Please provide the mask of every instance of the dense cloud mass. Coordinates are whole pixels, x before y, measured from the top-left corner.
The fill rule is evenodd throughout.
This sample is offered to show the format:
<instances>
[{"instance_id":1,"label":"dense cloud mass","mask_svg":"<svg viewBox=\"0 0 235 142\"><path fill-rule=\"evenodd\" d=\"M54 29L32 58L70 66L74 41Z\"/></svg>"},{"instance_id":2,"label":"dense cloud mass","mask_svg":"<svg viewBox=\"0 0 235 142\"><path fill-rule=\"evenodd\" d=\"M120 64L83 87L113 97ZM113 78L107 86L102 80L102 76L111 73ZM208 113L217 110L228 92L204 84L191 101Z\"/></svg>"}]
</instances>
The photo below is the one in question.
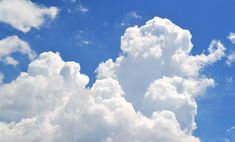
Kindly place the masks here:
<instances>
[{"instance_id":1,"label":"dense cloud mass","mask_svg":"<svg viewBox=\"0 0 235 142\"><path fill-rule=\"evenodd\" d=\"M30 31L31 28L38 28L43 24L44 24L46 19L51 19L53 20L56 16L58 12L58 9L55 7L46 8L46 7L39 6L29 0L1 0L0 3L0 22L2 22L8 24L9 24L14 28L23 32L27 32Z\"/></svg>"},{"instance_id":2,"label":"dense cloud mass","mask_svg":"<svg viewBox=\"0 0 235 142\"><path fill-rule=\"evenodd\" d=\"M211 64L223 57L225 48L219 41L213 41L208 49L208 54L191 55L192 45L190 32L177 26L167 19L163 19L157 17L147 22L144 26L138 27L129 27L121 39L121 49L124 53L114 61L110 59L105 62L100 64L96 71L97 73L97 79L91 88L86 87L90 79L85 75L80 73L80 65L75 62L66 62L61 59L59 53L45 52L39 55L38 58L30 63L27 72L22 72L17 79L9 83L0 85L0 142L13 142L17 141L32 142L89 142L93 141L100 142L189 142L200 142L200 139L191 134L196 127L195 118L197 111L196 97L203 94L207 88L214 85L214 79L205 77L200 71L207 65Z\"/></svg>"}]
</instances>

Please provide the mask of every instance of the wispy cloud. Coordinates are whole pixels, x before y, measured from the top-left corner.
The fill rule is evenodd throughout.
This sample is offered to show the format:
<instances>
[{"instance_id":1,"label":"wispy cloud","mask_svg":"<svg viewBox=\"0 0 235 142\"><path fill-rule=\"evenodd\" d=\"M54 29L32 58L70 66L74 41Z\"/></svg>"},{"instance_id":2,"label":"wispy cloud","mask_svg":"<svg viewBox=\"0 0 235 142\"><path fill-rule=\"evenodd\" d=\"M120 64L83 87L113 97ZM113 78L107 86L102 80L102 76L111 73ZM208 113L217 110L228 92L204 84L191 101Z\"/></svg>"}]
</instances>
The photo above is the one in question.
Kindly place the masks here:
<instances>
[{"instance_id":1,"label":"wispy cloud","mask_svg":"<svg viewBox=\"0 0 235 142\"><path fill-rule=\"evenodd\" d=\"M131 22L132 23L135 21L142 19L142 16L135 11L130 11L132 12L128 12L123 19L121 23L120 21L120 27L127 27L131 26Z\"/></svg>"},{"instance_id":2,"label":"wispy cloud","mask_svg":"<svg viewBox=\"0 0 235 142\"><path fill-rule=\"evenodd\" d=\"M226 130L226 134L227 136L228 137L224 138L224 142L233 142L235 139L235 126L232 126Z\"/></svg>"},{"instance_id":3,"label":"wispy cloud","mask_svg":"<svg viewBox=\"0 0 235 142\"><path fill-rule=\"evenodd\" d=\"M13 53L18 52L27 56L28 56L29 59L32 60L36 57L36 53L32 50L27 42L22 40L17 36L10 36L0 40L0 61L4 62L5 64L9 64L15 66L18 64L18 61L11 56Z\"/></svg>"},{"instance_id":4,"label":"wispy cloud","mask_svg":"<svg viewBox=\"0 0 235 142\"><path fill-rule=\"evenodd\" d=\"M235 44L235 33L232 33L232 32L226 37L234 44Z\"/></svg>"},{"instance_id":5,"label":"wispy cloud","mask_svg":"<svg viewBox=\"0 0 235 142\"><path fill-rule=\"evenodd\" d=\"M230 66L232 65L235 60L235 50L227 56L226 64Z\"/></svg>"},{"instance_id":6,"label":"wispy cloud","mask_svg":"<svg viewBox=\"0 0 235 142\"><path fill-rule=\"evenodd\" d=\"M86 13L90 10L88 8L80 4L81 5L78 5L76 9L81 12L84 13Z\"/></svg>"},{"instance_id":7,"label":"wispy cloud","mask_svg":"<svg viewBox=\"0 0 235 142\"><path fill-rule=\"evenodd\" d=\"M86 28L82 30L79 30L76 34L74 38L72 38L70 44L74 44L73 43L77 46L82 47L86 47L90 45L94 44L94 43L91 38L92 34L92 32L88 29Z\"/></svg>"},{"instance_id":8,"label":"wispy cloud","mask_svg":"<svg viewBox=\"0 0 235 142\"><path fill-rule=\"evenodd\" d=\"M78 12L83 13L87 13L89 11L88 7L84 6L80 0L65 0L68 2L72 2L72 5L69 5L68 9L67 7L67 12L70 13L77 13Z\"/></svg>"},{"instance_id":9,"label":"wispy cloud","mask_svg":"<svg viewBox=\"0 0 235 142\"><path fill-rule=\"evenodd\" d=\"M137 19L141 19L143 17L136 12L134 11L131 12L127 13L127 17Z\"/></svg>"}]
</instances>

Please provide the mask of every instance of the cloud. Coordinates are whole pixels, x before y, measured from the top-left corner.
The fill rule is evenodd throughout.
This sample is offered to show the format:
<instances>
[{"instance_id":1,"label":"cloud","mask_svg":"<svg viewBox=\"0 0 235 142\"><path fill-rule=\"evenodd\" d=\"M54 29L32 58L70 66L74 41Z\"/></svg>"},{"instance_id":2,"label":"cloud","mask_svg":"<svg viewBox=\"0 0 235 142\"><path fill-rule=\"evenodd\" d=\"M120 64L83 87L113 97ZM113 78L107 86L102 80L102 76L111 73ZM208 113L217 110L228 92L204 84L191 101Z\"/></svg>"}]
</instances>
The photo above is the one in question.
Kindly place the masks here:
<instances>
[{"instance_id":1,"label":"cloud","mask_svg":"<svg viewBox=\"0 0 235 142\"><path fill-rule=\"evenodd\" d=\"M76 9L81 12L84 13L86 13L90 10L88 8L83 6L83 4L82 6L81 4L77 6Z\"/></svg>"},{"instance_id":2,"label":"cloud","mask_svg":"<svg viewBox=\"0 0 235 142\"><path fill-rule=\"evenodd\" d=\"M36 53L32 50L31 49L28 43L22 40L17 36L9 36L5 38L0 40L0 61L6 63L4 64L9 64L15 66L18 64L18 61L11 56L14 53L18 52L24 55L27 55L30 60L32 60L36 57Z\"/></svg>"},{"instance_id":3,"label":"cloud","mask_svg":"<svg viewBox=\"0 0 235 142\"><path fill-rule=\"evenodd\" d=\"M227 65L231 66L235 60L235 51L234 51L228 55L226 62Z\"/></svg>"},{"instance_id":4,"label":"cloud","mask_svg":"<svg viewBox=\"0 0 235 142\"><path fill-rule=\"evenodd\" d=\"M0 73L0 83L2 83L4 79L4 75L1 71Z\"/></svg>"},{"instance_id":5,"label":"cloud","mask_svg":"<svg viewBox=\"0 0 235 142\"><path fill-rule=\"evenodd\" d=\"M78 43L78 45L83 47L86 46L90 45L91 43L91 41L89 40L80 40Z\"/></svg>"},{"instance_id":6,"label":"cloud","mask_svg":"<svg viewBox=\"0 0 235 142\"><path fill-rule=\"evenodd\" d=\"M14 28L23 32L27 32L31 30L31 28L40 28L40 26L44 24L48 19L52 20L55 19L55 18L58 13L58 8L54 7L49 7L49 8L37 5L29 0L1 0L0 3L0 22L2 22L8 24L9 24Z\"/></svg>"},{"instance_id":7,"label":"cloud","mask_svg":"<svg viewBox=\"0 0 235 142\"><path fill-rule=\"evenodd\" d=\"M151 142L155 141L174 142L200 142L200 139L191 134L196 127L195 118L197 106L195 99L196 96L204 94L207 88L214 85L214 80L201 74L200 70L207 65L215 62L223 56L224 46L218 41L213 41L208 50L208 54L191 55L192 44L190 32L182 29L168 20L157 17L147 22L143 27L129 27L121 39L121 47L123 54L114 61L110 59L104 63L101 63L97 69L97 79L92 87L86 87L89 81L88 77L80 72L80 67L79 63L68 61L63 61L59 53L45 52L40 54L37 58L30 63L27 72L23 72L18 76L16 80L6 84L0 84L0 141L5 142L23 141L27 142L38 141L51 142L55 141L59 142L76 141L89 142L93 141L102 142Z\"/></svg>"},{"instance_id":8,"label":"cloud","mask_svg":"<svg viewBox=\"0 0 235 142\"><path fill-rule=\"evenodd\" d=\"M226 130L227 134L225 135L227 135L225 139L223 140L226 142L234 141L235 139L235 126L232 126Z\"/></svg>"},{"instance_id":9,"label":"cloud","mask_svg":"<svg viewBox=\"0 0 235 142\"><path fill-rule=\"evenodd\" d=\"M227 57L226 64L230 66L232 65L235 60L235 50L231 52ZM227 38L233 43L231 44L235 44L235 34L234 33L230 33Z\"/></svg>"},{"instance_id":10,"label":"cloud","mask_svg":"<svg viewBox=\"0 0 235 142\"><path fill-rule=\"evenodd\" d=\"M230 33L227 37L234 45L235 43L235 34L234 33Z\"/></svg>"},{"instance_id":11,"label":"cloud","mask_svg":"<svg viewBox=\"0 0 235 142\"><path fill-rule=\"evenodd\" d=\"M125 17L120 24L121 27L129 27L133 22L134 21L142 19L142 16L137 13L138 12L132 11L130 12L128 12L125 16Z\"/></svg>"},{"instance_id":12,"label":"cloud","mask_svg":"<svg viewBox=\"0 0 235 142\"><path fill-rule=\"evenodd\" d=\"M208 54L191 55L192 46L191 39L191 35L188 30L184 30L174 24L169 20L156 17L148 22L143 26L139 27L136 26L128 28L125 33L121 38L121 48L124 54L117 58L116 61L109 60L100 64L97 70L97 77L101 79L110 77L118 80L125 93L126 99L132 103L135 109L147 115L151 115L152 112L149 112L148 104L153 104L150 106L156 110L154 111L168 110L174 112L178 117L177 119L181 124L182 129L190 133L196 128L194 120L196 113L196 109L197 107L194 98L195 96L202 95L208 86L213 86L214 82L213 80L202 76L200 72L206 65L211 64L222 58L224 55L225 48L220 41L212 41L208 49ZM169 80L176 80L174 84ZM181 114L187 115L187 117L181 116ZM162 86L162 88L158 88L157 85ZM166 84L160 84L164 82ZM159 99L158 96L162 96Z\"/></svg>"},{"instance_id":13,"label":"cloud","mask_svg":"<svg viewBox=\"0 0 235 142\"><path fill-rule=\"evenodd\" d=\"M82 13L86 13L90 10L85 6L84 6L80 0L63 0L69 2L73 4L71 7L67 8L67 12L70 13L77 13L78 12Z\"/></svg>"},{"instance_id":14,"label":"cloud","mask_svg":"<svg viewBox=\"0 0 235 142\"><path fill-rule=\"evenodd\" d=\"M28 73L23 73L12 83L0 86L1 102L0 109L2 114L0 120L1 120L0 127L1 131L0 136L0 140L9 142L17 140L22 141L46 141L50 142L55 141L61 142L70 141L82 141L87 142L96 140L107 142L111 141L115 142L124 141L128 142L139 141L167 141L171 142L182 141L193 141L199 142L197 138L186 134L181 130L173 112L167 111L161 111L153 113L151 117L146 117L140 112L136 112L131 103L126 101L123 97L124 93L116 80L110 78L99 80L89 89L84 87L88 82L88 77L80 73L80 67L78 63L72 62L64 62L59 55L51 52L43 53L34 61L29 66Z\"/></svg>"},{"instance_id":15,"label":"cloud","mask_svg":"<svg viewBox=\"0 0 235 142\"><path fill-rule=\"evenodd\" d=\"M131 12L130 11L127 15L127 17L137 19L141 19L143 17L136 12L134 11Z\"/></svg>"},{"instance_id":16,"label":"cloud","mask_svg":"<svg viewBox=\"0 0 235 142\"><path fill-rule=\"evenodd\" d=\"M86 47L90 45L94 44L94 42L91 37L92 37L93 34L92 31L88 30L90 29L85 29L83 30L79 30L76 34L74 38L71 38L71 39L70 43L73 44L75 44L75 46L84 47Z\"/></svg>"}]
</instances>

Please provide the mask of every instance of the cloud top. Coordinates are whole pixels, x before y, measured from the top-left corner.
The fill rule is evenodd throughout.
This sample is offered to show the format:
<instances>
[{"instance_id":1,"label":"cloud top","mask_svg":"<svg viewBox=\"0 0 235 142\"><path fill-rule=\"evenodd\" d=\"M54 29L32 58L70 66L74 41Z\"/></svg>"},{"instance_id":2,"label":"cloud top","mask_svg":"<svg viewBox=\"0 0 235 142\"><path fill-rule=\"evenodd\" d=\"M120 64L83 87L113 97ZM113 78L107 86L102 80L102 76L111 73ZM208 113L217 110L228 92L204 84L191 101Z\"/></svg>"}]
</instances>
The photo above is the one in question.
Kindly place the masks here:
<instances>
[{"instance_id":1,"label":"cloud top","mask_svg":"<svg viewBox=\"0 0 235 142\"><path fill-rule=\"evenodd\" d=\"M10 25L14 28L23 32L27 32L31 30L33 28L40 28L40 26L44 24L48 19L51 20L55 19L55 18L58 13L58 8L54 7L50 7L48 8L41 6L38 5L34 3L29 0L1 0L0 3L0 22L2 22Z\"/></svg>"},{"instance_id":2,"label":"cloud top","mask_svg":"<svg viewBox=\"0 0 235 142\"><path fill-rule=\"evenodd\" d=\"M169 20L156 17L140 27L129 27L121 38L121 48L124 53L114 61L110 59L103 63L101 63L97 69L97 79L91 88L85 86L90 82L88 77L80 72L80 63L63 61L59 53L45 52L41 54L29 64L28 72L22 72L16 80L6 84L0 84L0 110L2 115L0 115L0 141L6 142L23 141L30 142L34 141L53 142L65 142L69 141L88 142L94 141L101 142L163 142L200 142L200 139L191 134L196 127L195 117L197 112L196 96L204 94L207 88L214 85L214 80L201 74L200 70L207 65L215 62L224 56L225 47L218 41L213 41L208 49L208 54L192 55L191 52L192 47L190 31L181 28L174 24Z\"/></svg>"}]
</instances>

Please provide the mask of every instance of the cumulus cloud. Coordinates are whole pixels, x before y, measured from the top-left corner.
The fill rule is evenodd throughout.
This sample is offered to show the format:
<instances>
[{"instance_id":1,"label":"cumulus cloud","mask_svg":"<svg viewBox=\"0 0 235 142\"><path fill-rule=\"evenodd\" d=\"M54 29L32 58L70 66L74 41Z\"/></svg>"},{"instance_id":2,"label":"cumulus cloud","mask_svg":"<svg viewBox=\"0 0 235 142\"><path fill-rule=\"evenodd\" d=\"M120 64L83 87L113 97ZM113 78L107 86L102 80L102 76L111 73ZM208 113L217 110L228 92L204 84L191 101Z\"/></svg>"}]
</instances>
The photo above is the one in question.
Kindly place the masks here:
<instances>
[{"instance_id":1,"label":"cumulus cloud","mask_svg":"<svg viewBox=\"0 0 235 142\"><path fill-rule=\"evenodd\" d=\"M167 19L162 19L157 17L147 22L143 27L132 27L127 29L121 40L121 47L123 54L114 61L110 59L104 63L101 63L97 69L97 79L91 88L85 86L90 82L88 77L80 72L80 65L75 62L64 62L58 53L46 52L39 55L38 58L30 63L27 72L22 72L16 80L6 84L0 84L0 141L7 142L21 141L30 142L34 141L53 142L65 142L69 141L88 142L94 141L101 142L157 142L200 142L200 139L192 135L193 130L197 127L194 120L197 112L197 105L194 97L204 94L207 88L214 85L214 80L206 77L201 74L200 70L207 65L213 63L221 58L224 54L224 46L218 41L213 41L211 45L208 49L208 54L191 55L192 44L190 32L177 26Z\"/></svg>"},{"instance_id":2,"label":"cumulus cloud","mask_svg":"<svg viewBox=\"0 0 235 142\"><path fill-rule=\"evenodd\" d=\"M36 53L32 50L31 49L28 43L22 40L17 36L10 36L0 40L0 61L6 63L4 64L9 64L15 66L19 63L18 62L15 58L11 56L12 54L18 52L22 54L27 55L30 60L32 60L36 57Z\"/></svg>"},{"instance_id":3,"label":"cumulus cloud","mask_svg":"<svg viewBox=\"0 0 235 142\"><path fill-rule=\"evenodd\" d=\"M47 8L47 7L40 6L34 3L29 0L1 0L0 3L0 22L2 22L8 24L9 24L14 28L23 32L27 32L31 30L31 28L40 28L40 26L46 22L46 20L50 19L51 20L55 19L56 16L58 12L58 9L55 7L51 7Z\"/></svg>"},{"instance_id":4,"label":"cumulus cloud","mask_svg":"<svg viewBox=\"0 0 235 142\"><path fill-rule=\"evenodd\" d=\"M170 111L161 111L153 113L150 117L144 116L141 112L137 112L133 107L131 103L125 100L124 94L117 80L109 78L96 81L91 89L85 88L85 86L88 82L88 77L80 73L80 67L78 63L72 62L64 62L57 53L47 52L49 53L43 53L34 61L29 66L28 73L23 73L14 81L9 84L1 85L0 90L1 108L0 140L9 142L17 140L24 141L46 141L50 142L55 141L79 141L88 142L92 141L115 142L124 141L128 142L139 141L169 141L173 142L180 141L200 141L192 136L188 135L180 129L180 124L178 123L174 113Z\"/></svg>"},{"instance_id":5,"label":"cumulus cloud","mask_svg":"<svg viewBox=\"0 0 235 142\"><path fill-rule=\"evenodd\" d=\"M124 54L116 59L116 61L109 60L100 64L97 70L97 76L99 79L111 77L118 80L125 93L125 98L133 104L135 108L145 114L151 114L148 110L146 104L154 104L150 107L155 109L155 111L160 110L169 110L174 112L177 116L181 117L181 113L189 116L186 117L182 116L184 118L177 118L180 123L182 128L190 133L196 128L194 120L196 113L196 105L194 97L203 94L208 86L213 86L214 82L213 79L203 77L200 72L206 65L211 64L223 57L225 49L220 41L212 41L212 42L208 49L208 54L192 55L191 54L192 47L190 31L182 29L168 20L155 17L155 18L147 22L144 26L138 27L137 26L128 28L121 39L121 48ZM174 80L176 79L178 83L171 83L165 80ZM191 122L186 124L183 122ZM166 82L166 85L161 83ZM156 82L159 80L160 84ZM158 85L163 87L157 87ZM158 96L162 96L159 99ZM177 102L178 99L180 103Z\"/></svg>"}]
</instances>

